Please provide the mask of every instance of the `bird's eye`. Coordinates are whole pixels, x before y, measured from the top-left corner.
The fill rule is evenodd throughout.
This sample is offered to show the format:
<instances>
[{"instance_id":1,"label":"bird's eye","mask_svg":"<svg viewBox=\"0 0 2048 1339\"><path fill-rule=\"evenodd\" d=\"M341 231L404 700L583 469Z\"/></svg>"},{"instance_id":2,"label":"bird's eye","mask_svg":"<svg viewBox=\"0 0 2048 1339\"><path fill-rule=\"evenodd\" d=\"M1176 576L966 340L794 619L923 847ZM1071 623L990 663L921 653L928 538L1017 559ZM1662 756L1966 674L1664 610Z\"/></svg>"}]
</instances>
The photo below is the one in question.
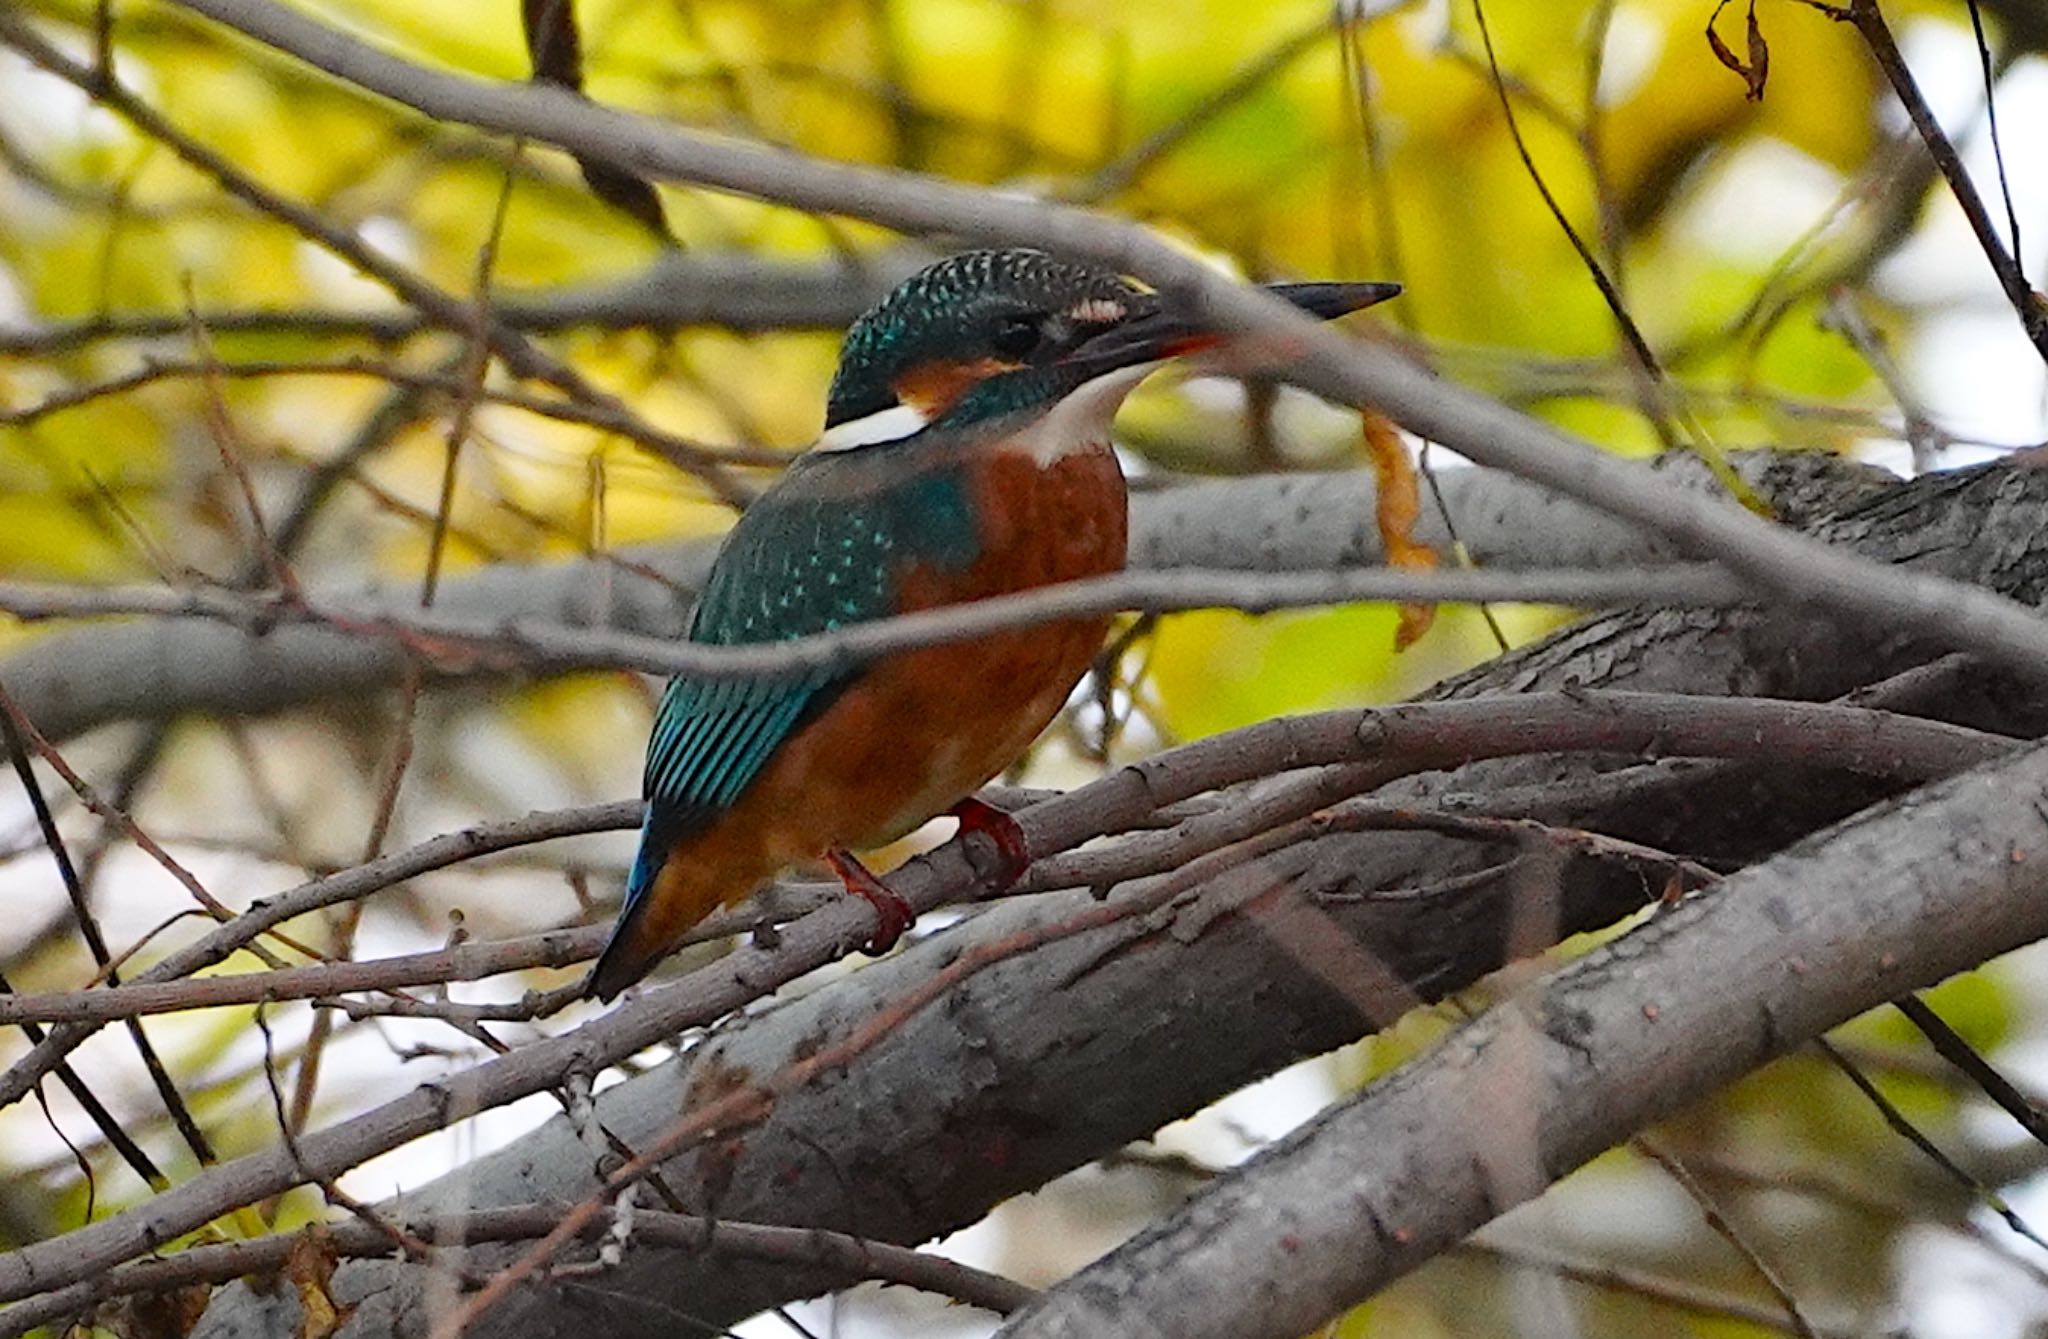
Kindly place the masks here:
<instances>
[{"instance_id":1,"label":"bird's eye","mask_svg":"<svg viewBox=\"0 0 2048 1339\"><path fill-rule=\"evenodd\" d=\"M991 340L991 347L994 353L1006 359L1023 360L1040 347L1045 335L1039 317L1030 315L1014 315L1005 318L998 324Z\"/></svg>"}]
</instances>

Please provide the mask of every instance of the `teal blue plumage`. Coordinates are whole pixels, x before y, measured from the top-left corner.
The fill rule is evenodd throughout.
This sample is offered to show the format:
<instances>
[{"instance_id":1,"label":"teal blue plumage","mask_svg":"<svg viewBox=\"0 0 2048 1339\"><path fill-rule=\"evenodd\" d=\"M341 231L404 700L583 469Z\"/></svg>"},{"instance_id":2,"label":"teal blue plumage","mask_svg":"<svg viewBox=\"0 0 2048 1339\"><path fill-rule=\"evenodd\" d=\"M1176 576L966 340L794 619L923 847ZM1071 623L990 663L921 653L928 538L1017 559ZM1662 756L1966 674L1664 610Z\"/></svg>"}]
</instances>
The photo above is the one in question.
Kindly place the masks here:
<instances>
[{"instance_id":1,"label":"teal blue plumage","mask_svg":"<svg viewBox=\"0 0 2048 1339\"><path fill-rule=\"evenodd\" d=\"M896 613L895 573L906 560L937 567L964 567L976 557L977 539L960 465L903 449L894 453L870 448L855 459L826 454L807 457L793 467L781 485L752 505L728 535L694 611L688 639L711 646L768 643L819 633ZM860 676L859 667L828 667L773 676L672 679L657 712L642 782L648 809L626 893L626 916L631 917L675 843L732 805L781 744Z\"/></svg>"}]
</instances>

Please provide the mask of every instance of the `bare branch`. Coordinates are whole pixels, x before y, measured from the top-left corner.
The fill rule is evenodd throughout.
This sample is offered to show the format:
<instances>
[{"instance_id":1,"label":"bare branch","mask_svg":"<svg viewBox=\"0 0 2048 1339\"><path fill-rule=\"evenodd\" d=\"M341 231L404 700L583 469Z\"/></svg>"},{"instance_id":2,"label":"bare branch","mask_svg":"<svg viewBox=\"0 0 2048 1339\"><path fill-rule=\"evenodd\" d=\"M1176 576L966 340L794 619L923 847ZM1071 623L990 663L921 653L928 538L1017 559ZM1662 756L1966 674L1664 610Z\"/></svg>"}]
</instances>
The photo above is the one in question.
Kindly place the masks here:
<instances>
[{"instance_id":1,"label":"bare branch","mask_svg":"<svg viewBox=\"0 0 2048 1339\"><path fill-rule=\"evenodd\" d=\"M512 387L473 386L467 380L444 371L421 371L388 361L357 356L324 360L244 361L207 365L190 360L147 358L137 367L106 379L55 391L35 402L13 409L0 409L0 426L28 426L47 417L161 382L211 374L228 380L306 377L358 377L383 381L397 387L452 396L474 394L477 398L555 420L599 429L637 442L663 458L687 467L699 462L732 465L779 465L787 463L789 453L744 447L717 448L690 441L604 407L557 396L543 396Z\"/></svg>"},{"instance_id":2,"label":"bare branch","mask_svg":"<svg viewBox=\"0 0 2048 1339\"><path fill-rule=\"evenodd\" d=\"M1853 819L1835 833L1739 874L1521 991L1442 1045L1197 1195L1182 1209L1054 1290L1002 1332L1016 1339L1106 1335L1284 1339L1307 1331L1639 1129L1859 1013L2048 934L2048 861L2048 814L2037 801L2048 782L2048 747L2035 747ZM1499 1166L1501 1130L1484 1131L1514 1105L1513 1167Z\"/></svg>"},{"instance_id":3,"label":"bare branch","mask_svg":"<svg viewBox=\"0 0 2048 1339\"><path fill-rule=\"evenodd\" d=\"M225 192L289 227L385 287L400 300L442 328L460 334L474 333L518 375L548 382L573 397L630 420L638 417L618 398L587 380L577 369L487 314L478 320L474 308L300 202L281 195L206 146L189 137L119 82L111 65L102 71L75 61L36 34L27 24L0 10L0 39L45 71L69 83L120 114L144 134L161 143L196 170L216 181ZM743 502L745 495L715 462L702 462L695 471L714 495Z\"/></svg>"},{"instance_id":4,"label":"bare branch","mask_svg":"<svg viewBox=\"0 0 2048 1339\"><path fill-rule=\"evenodd\" d=\"M1522 1243L1508 1244L1493 1239L1476 1238L1456 1248L1458 1254L1494 1260L1515 1267L1545 1270L1568 1280L1604 1290L1630 1294L1671 1310L1714 1319L1724 1319L1784 1334L1800 1334L1787 1319L1783 1309L1681 1280L1662 1277L1644 1270L1571 1256ZM1855 1339L1864 1331L1832 1326L1817 1330L1826 1339Z\"/></svg>"},{"instance_id":5,"label":"bare branch","mask_svg":"<svg viewBox=\"0 0 2048 1339\"><path fill-rule=\"evenodd\" d=\"M836 1226L907 1243L971 1222L1001 1198L1036 1186L1294 1059L1354 1039L1364 1023L1355 1005L1277 944L1254 909L1307 898L1318 944L1367 946L1422 999L1460 988L1502 961L1501 924L1524 894L1515 867L1464 841L1377 832L1299 842L1262 859L1252 871L1276 890L1247 908L1242 878L1207 884L1171 923L1137 939L1121 924L984 972L826 1085L785 1096L766 1125L663 1167L670 1185L701 1188L727 1216ZM1760 767L1670 760L1615 770L1612 756L1484 763L1394 786L1390 803L1522 815L1739 865L1879 794L1781 750ZM1926 661L1926 651L1900 639L1850 640L1813 621L1673 611L1603 615L1448 684L1451 697L1575 684L1626 683L1827 697ZM597 1098L604 1124L635 1146L659 1135L682 1109L812 1053L973 943L1091 906L1078 894L1032 898L988 908L971 923L781 1007ZM1912 495L1895 488L1840 523L1845 534L1879 548L1896 540L1941 569L2031 589L2044 558L2023 544L1976 554L1986 535L2038 531L2034 471L1990 470ZM574 1132L553 1124L407 1200L419 1210L583 1197L594 1183ZM630 1252L616 1281L623 1292L731 1321L793 1294L776 1274L700 1268L683 1256ZM1605 860L1565 862L1553 929L1560 935L1605 925L1657 896L1662 887ZM1896 680L1911 690L1882 694L1922 710L1991 714L2005 728L2041 728L2022 698L1981 699L1982 677L1950 660ZM405 1332L432 1319L403 1268L366 1262L343 1271L364 1333ZM523 1294L487 1327L636 1322L632 1314L592 1316L589 1300ZM1087 806L1165 808L1164 779L1140 766L1081 796ZM1279 724L1228 740L1229 748L1293 750L1300 740ZM936 862L964 877L951 851L898 877L898 888L916 891ZM759 956L725 959L766 990ZM880 1182L846 1180L847 1164L876 1168ZM552 1066L593 1058L590 1050L561 1049ZM888 1121L849 1118L852 1111L894 1113ZM1112 1034L1099 1031L1103 1016L1125 1020ZM815 930L797 922L784 943ZM817 1131L836 1132L821 1153Z\"/></svg>"},{"instance_id":6,"label":"bare branch","mask_svg":"<svg viewBox=\"0 0 2048 1339\"><path fill-rule=\"evenodd\" d=\"M1488 754L1563 748L1609 754L1721 753L1782 763L1800 723L1826 734L1825 755L1862 759L1848 763L1924 777L2007 749L2007 741L1934 722L1832 705L1574 693L1508 696L1272 721L1172 750L1015 815L1033 853L1053 853L1137 823L1161 805L1280 768L1332 767L1351 791ZM275 1149L246 1155L183 1183L135 1210L0 1257L0 1300L60 1288L242 1204L284 1191L310 1175L328 1177L470 1114L544 1090L570 1070L592 1072L718 1016L860 945L872 932L872 908L846 898L780 930L776 948L745 947L670 987L656 989L569 1034L535 1043L483 1063L444 1088L422 1088L299 1141L297 1158ZM393 879L397 868L423 868L487 846L482 832L447 837L273 899L241 918L245 932ZM984 877L956 842L892 875L891 886L922 911L978 886ZM0 1101L11 1100L92 1028L66 1024L0 1079ZM225 930L136 976L138 982L167 979L225 956ZM1112 904L1105 924L1121 933L1144 928L1150 891ZM1001 917L974 923L995 934ZM530 822L522 837L535 838L541 825ZM949 968L959 950L943 948Z\"/></svg>"},{"instance_id":7,"label":"bare branch","mask_svg":"<svg viewBox=\"0 0 2048 1339\"><path fill-rule=\"evenodd\" d=\"M665 252L636 274L609 282L535 292L509 291L494 313L504 326L533 335L583 328L672 330L711 325L746 333L788 330L840 331L933 254L924 248L904 246L863 254L853 263L781 261L740 254ZM412 310L365 311L202 308L197 317L214 333L298 334L395 344L440 327ZM182 333L190 318L181 313L94 316L21 329L0 329L0 355L63 354L102 340L153 340Z\"/></svg>"},{"instance_id":8,"label":"bare branch","mask_svg":"<svg viewBox=\"0 0 2048 1339\"><path fill-rule=\"evenodd\" d=\"M1257 612L1373 601L1437 603L1522 602L1597 608L1641 602L1677 607L1715 607L1743 602L1744 589L1713 564L1678 564L1628 571L1567 569L1540 571L1370 569L1321 573L1263 574L1192 570L1120 573L884 619L776 643L719 646L532 623L489 623L420 613L363 615L308 605L290 591L271 598L216 588L96 588L0 583L0 610L26 621L112 615L215 619L253 632L293 623L330 627L347 636L390 640L455 673L492 658L504 658L521 670L552 671L604 667L711 678L771 675L814 669L844 669L887 653L971 640L994 633L1086 615L1125 612L1163 613L1218 608Z\"/></svg>"},{"instance_id":9,"label":"bare branch","mask_svg":"<svg viewBox=\"0 0 2048 1339\"><path fill-rule=\"evenodd\" d=\"M842 1233L639 1210L633 1216L632 1235L641 1241L691 1252L807 1267L821 1292L869 1279L930 1291L1001 1315L1017 1309L1035 1296L1033 1290L990 1273L936 1255ZM191 1247L170 1257L133 1263L6 1313L0 1329L11 1334L78 1314L111 1297L205 1284L219 1284L281 1268L304 1234L283 1233L241 1241ZM430 1244L445 1242L458 1250L466 1244L517 1241L545 1235L560 1219L561 1205L530 1205L481 1210L419 1220L396 1220L388 1226ZM375 1256L391 1251L390 1233L361 1222L345 1222L316 1228L321 1246L339 1256ZM612 1230L611 1222L594 1222L588 1237Z\"/></svg>"},{"instance_id":10,"label":"bare branch","mask_svg":"<svg viewBox=\"0 0 2048 1339\"><path fill-rule=\"evenodd\" d=\"M440 950L376 959L340 961L256 972L178 978L47 994L0 994L0 1026L35 1022L96 1023L177 1011L308 999L328 1001L347 993L480 980L509 972L568 967L594 958L611 932L609 924L588 924L503 940L472 941ZM710 942L805 914L839 898L838 883L777 884L770 893L771 914L750 902L713 915L690 932L682 943ZM626 830L639 822L636 805L603 805L600 819L612 830Z\"/></svg>"},{"instance_id":11,"label":"bare branch","mask_svg":"<svg viewBox=\"0 0 2048 1339\"><path fill-rule=\"evenodd\" d=\"M630 827L639 822L640 802L629 801L533 815L510 822L473 828L435 838L412 848L321 878L258 902L196 942L172 952L134 977L132 984L141 985L177 979L216 964L276 925L309 911L366 896L417 875L499 850L558 837ZM96 1030L94 1024L68 1024L57 1027L0 1078L0 1107L11 1103L51 1065Z\"/></svg>"},{"instance_id":12,"label":"bare branch","mask_svg":"<svg viewBox=\"0 0 2048 1339\"><path fill-rule=\"evenodd\" d=\"M2048 300L2032 289L2012 251L1999 236L1981 196L1949 137L1943 130L1907 66L1877 0L1849 0L1845 5L1815 4L1808 4L1857 29L1899 100L1965 216L2004 293L2041 358L2048 361ZM1994 144L1996 131L1995 104L1987 84L1986 106L1991 109Z\"/></svg>"}]
</instances>

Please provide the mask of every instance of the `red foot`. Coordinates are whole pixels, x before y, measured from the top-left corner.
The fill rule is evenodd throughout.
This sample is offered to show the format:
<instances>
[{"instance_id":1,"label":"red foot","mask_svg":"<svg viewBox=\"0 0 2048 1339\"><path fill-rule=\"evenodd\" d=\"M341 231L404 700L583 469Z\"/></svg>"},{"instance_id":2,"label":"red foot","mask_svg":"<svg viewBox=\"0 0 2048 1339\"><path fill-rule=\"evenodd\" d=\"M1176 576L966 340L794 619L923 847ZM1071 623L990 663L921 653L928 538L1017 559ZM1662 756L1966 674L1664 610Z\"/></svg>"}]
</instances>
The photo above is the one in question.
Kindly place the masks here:
<instances>
[{"instance_id":1,"label":"red foot","mask_svg":"<svg viewBox=\"0 0 2048 1339\"><path fill-rule=\"evenodd\" d=\"M1007 890L1020 879L1030 864L1032 857L1020 826L1011 815L970 795L951 808L947 813L958 820L960 837L977 832L986 835L993 844L999 861L995 876L997 891Z\"/></svg>"},{"instance_id":2,"label":"red foot","mask_svg":"<svg viewBox=\"0 0 2048 1339\"><path fill-rule=\"evenodd\" d=\"M825 859L850 894L863 898L875 909L877 920L876 931L862 951L870 956L880 956L888 952L915 920L915 912L905 900L890 890L849 851L835 848L826 852Z\"/></svg>"}]
</instances>

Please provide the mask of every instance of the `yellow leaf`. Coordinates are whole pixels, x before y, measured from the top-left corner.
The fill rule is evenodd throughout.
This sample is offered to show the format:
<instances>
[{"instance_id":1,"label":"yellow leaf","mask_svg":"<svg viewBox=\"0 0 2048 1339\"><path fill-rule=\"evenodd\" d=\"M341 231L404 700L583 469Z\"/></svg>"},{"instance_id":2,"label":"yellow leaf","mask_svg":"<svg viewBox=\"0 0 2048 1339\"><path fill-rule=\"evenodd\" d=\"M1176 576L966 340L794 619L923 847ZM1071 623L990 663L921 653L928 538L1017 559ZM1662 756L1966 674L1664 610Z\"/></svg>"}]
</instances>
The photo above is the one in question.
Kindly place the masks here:
<instances>
[{"instance_id":1,"label":"yellow leaf","mask_svg":"<svg viewBox=\"0 0 2048 1339\"><path fill-rule=\"evenodd\" d=\"M301 1231L287 1259L284 1272L298 1294L302 1310L297 1339L328 1339L345 1321L351 1308L334 1300L330 1291L331 1280L337 1261L331 1238L317 1223Z\"/></svg>"},{"instance_id":2,"label":"yellow leaf","mask_svg":"<svg viewBox=\"0 0 2048 1339\"><path fill-rule=\"evenodd\" d=\"M1363 443L1373 465L1376 483L1376 524L1388 565L1398 570L1433 570L1439 563L1435 551L1414 538L1414 528L1421 515L1418 477L1406 446L1392 422L1371 409L1362 411ZM1395 635L1395 650L1405 650L1430 629L1435 616L1435 605L1411 603L1402 605Z\"/></svg>"}]
</instances>

